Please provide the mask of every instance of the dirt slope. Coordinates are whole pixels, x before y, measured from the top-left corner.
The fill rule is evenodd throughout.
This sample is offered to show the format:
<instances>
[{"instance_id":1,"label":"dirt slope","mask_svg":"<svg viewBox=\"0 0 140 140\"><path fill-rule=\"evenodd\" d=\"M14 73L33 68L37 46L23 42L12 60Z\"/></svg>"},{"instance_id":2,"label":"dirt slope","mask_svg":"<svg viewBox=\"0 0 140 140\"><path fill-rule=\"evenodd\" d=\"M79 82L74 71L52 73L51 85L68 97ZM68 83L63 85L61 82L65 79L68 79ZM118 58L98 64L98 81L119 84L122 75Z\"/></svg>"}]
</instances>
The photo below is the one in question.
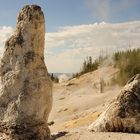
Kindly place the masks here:
<instances>
[{"instance_id":1,"label":"dirt slope","mask_svg":"<svg viewBox=\"0 0 140 140\"><path fill-rule=\"evenodd\" d=\"M114 140L123 140L127 138L126 140L130 140L136 138L137 140L137 136L140 140L140 135L121 134L113 133L92 133L88 131L88 127L93 121L97 119L100 114L107 106L119 93L121 89L121 87L117 86L111 86L110 80L111 80L114 75L119 71L117 70L110 66L111 67L106 67L102 68L99 70L85 74L78 78L75 78L71 80L64 83L58 84L54 84L53 95L53 106L49 121L54 121L54 125L50 126L50 128L53 134L55 134L59 132L67 131L69 133L65 135L65 133L59 136L64 136L57 139L66 140L86 140L84 139L91 140L102 140L111 140L114 136ZM100 81L101 77L104 82L105 87L103 89L103 93L100 93Z\"/></svg>"}]
</instances>

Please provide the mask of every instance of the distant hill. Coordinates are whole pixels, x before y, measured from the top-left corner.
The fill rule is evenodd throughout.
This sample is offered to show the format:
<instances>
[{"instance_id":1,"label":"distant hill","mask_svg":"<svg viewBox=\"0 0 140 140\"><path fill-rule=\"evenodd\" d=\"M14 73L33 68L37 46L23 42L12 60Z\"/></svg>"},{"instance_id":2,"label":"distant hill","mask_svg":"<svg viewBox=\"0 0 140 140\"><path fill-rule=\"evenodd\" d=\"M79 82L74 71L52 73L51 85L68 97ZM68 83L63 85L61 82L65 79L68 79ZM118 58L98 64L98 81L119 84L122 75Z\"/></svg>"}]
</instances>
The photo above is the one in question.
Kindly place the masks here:
<instances>
[{"instance_id":1,"label":"distant hill","mask_svg":"<svg viewBox=\"0 0 140 140\"><path fill-rule=\"evenodd\" d=\"M58 77L62 75L67 75L65 76L71 77L72 75L72 73L54 73L53 72L54 76ZM50 74L52 74L51 72Z\"/></svg>"},{"instance_id":2,"label":"distant hill","mask_svg":"<svg viewBox=\"0 0 140 140\"><path fill-rule=\"evenodd\" d=\"M61 82L59 83L69 80L72 76L72 74L70 73L50 73L51 79L55 82Z\"/></svg>"}]
</instances>

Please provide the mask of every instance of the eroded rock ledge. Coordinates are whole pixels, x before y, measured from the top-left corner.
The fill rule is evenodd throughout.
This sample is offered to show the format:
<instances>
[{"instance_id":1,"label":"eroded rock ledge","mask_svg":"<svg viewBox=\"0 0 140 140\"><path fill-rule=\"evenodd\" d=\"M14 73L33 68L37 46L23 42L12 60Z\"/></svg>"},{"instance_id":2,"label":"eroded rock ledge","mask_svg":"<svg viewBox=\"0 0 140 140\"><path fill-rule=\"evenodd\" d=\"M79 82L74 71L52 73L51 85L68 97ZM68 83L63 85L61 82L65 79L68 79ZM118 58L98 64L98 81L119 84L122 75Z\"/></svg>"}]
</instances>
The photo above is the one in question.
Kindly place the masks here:
<instances>
[{"instance_id":1,"label":"eroded rock ledge","mask_svg":"<svg viewBox=\"0 0 140 140\"><path fill-rule=\"evenodd\" d=\"M52 103L52 84L50 79L48 75L47 69L44 62L44 51L45 29L45 22L43 13L40 7L36 5L28 5L23 8L19 14L16 27L16 30L12 36L6 41L5 45L5 49L0 65L0 132L8 136L10 140L45 140L49 139L50 135L50 131L48 127L47 122L48 116L51 109Z\"/></svg>"},{"instance_id":2,"label":"eroded rock ledge","mask_svg":"<svg viewBox=\"0 0 140 140\"><path fill-rule=\"evenodd\" d=\"M91 131L100 132L123 132L136 133L140 133L140 74L137 74L131 79L130 80L122 90L120 94L115 101L113 101L110 105L101 115L89 128Z\"/></svg>"}]
</instances>

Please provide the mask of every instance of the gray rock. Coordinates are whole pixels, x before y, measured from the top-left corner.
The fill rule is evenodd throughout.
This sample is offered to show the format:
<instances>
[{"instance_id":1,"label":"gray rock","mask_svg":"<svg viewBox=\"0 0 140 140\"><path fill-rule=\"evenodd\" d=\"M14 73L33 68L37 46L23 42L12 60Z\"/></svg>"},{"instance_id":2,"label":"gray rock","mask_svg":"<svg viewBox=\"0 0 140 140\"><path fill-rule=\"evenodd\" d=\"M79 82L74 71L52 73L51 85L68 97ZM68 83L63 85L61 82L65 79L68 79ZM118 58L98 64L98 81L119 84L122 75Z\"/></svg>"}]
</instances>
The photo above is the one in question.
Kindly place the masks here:
<instances>
[{"instance_id":1,"label":"gray rock","mask_svg":"<svg viewBox=\"0 0 140 140\"><path fill-rule=\"evenodd\" d=\"M97 132L97 131L106 132L125 132L136 133L140 133L140 74L137 74L131 79L130 80L122 90L120 94L115 101L113 101L110 105L101 115L93 124L89 126L89 130Z\"/></svg>"},{"instance_id":2,"label":"gray rock","mask_svg":"<svg viewBox=\"0 0 140 140\"><path fill-rule=\"evenodd\" d=\"M50 131L47 124L48 116L50 112L52 105L52 84L50 79L48 75L47 69L44 62L44 51L45 29L45 22L43 13L40 7L36 5L28 5L23 8L19 14L16 27L16 30L12 36L6 41L5 45L5 49L0 65L0 132L6 134L10 139L15 140L46 140L50 138Z\"/></svg>"}]
</instances>

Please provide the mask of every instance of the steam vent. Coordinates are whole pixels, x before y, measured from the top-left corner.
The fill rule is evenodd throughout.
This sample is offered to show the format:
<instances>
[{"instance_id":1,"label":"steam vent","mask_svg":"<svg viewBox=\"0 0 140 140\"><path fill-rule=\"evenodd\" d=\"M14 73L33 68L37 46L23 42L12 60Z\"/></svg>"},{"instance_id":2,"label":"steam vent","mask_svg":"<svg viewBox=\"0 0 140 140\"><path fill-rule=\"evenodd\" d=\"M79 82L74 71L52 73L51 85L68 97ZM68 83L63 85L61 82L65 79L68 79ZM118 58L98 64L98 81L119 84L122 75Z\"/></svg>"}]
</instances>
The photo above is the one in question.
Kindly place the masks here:
<instances>
[{"instance_id":1,"label":"steam vent","mask_svg":"<svg viewBox=\"0 0 140 140\"><path fill-rule=\"evenodd\" d=\"M3 139L10 140L48 140L50 137L50 131L47 124L47 120L52 106L52 84L50 79L48 75L47 69L44 62L44 52L45 30L45 22L43 13L40 7L36 5L28 5L23 8L19 14L17 21L16 30L12 36L6 41L5 45L5 49L0 65L0 133L3 137Z\"/></svg>"}]
</instances>

